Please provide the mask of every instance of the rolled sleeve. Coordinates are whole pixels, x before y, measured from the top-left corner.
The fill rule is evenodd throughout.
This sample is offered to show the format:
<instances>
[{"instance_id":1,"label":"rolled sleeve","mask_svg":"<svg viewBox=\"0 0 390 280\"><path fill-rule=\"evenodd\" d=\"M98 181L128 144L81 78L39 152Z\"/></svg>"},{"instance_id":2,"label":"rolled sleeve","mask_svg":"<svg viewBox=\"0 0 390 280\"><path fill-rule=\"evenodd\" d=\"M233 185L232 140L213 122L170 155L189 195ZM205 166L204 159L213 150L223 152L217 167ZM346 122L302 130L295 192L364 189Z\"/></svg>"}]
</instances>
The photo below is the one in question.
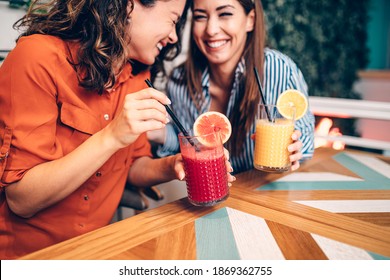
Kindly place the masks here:
<instances>
[{"instance_id":1,"label":"rolled sleeve","mask_svg":"<svg viewBox=\"0 0 390 280\"><path fill-rule=\"evenodd\" d=\"M314 129L315 119L310 109L310 103L308 109L305 115L300 119L296 121L295 128L301 131L302 137L301 135L300 140L303 145L301 151L303 156L302 160L311 159L313 155L314 151ZM291 60L292 69L289 81L289 88L294 88L298 90L304 94L309 101L308 87L306 82L302 73L295 63Z\"/></svg>"}]
</instances>

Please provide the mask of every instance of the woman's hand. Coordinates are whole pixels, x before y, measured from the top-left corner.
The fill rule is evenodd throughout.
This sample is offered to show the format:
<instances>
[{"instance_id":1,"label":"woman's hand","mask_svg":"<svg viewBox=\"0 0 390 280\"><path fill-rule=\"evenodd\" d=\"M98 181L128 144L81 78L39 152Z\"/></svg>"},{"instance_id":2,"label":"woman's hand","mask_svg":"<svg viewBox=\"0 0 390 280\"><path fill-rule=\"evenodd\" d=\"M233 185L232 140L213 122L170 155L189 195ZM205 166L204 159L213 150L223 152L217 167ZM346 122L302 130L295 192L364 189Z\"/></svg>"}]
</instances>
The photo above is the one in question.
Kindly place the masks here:
<instances>
[{"instance_id":1,"label":"woman's hand","mask_svg":"<svg viewBox=\"0 0 390 280\"><path fill-rule=\"evenodd\" d=\"M232 166L229 160L230 159L230 155L228 150L225 148L224 147L224 151L226 167L228 175L228 181L229 187L233 184L230 184L236 180L236 177L230 174L233 170Z\"/></svg>"},{"instance_id":2,"label":"woman's hand","mask_svg":"<svg viewBox=\"0 0 390 280\"><path fill-rule=\"evenodd\" d=\"M134 142L142 133L163 128L169 121L166 110L163 104L170 104L170 101L165 94L152 88L147 88L135 93L128 94L125 98L121 112L106 128L113 140L115 147L122 148Z\"/></svg>"},{"instance_id":3,"label":"woman's hand","mask_svg":"<svg viewBox=\"0 0 390 280\"><path fill-rule=\"evenodd\" d=\"M299 160L301 159L303 155L302 155L301 151L303 143L298 139L301 137L301 133L299 130L295 130L292 135L291 138L292 136L293 143L288 146L288 150L291 154L289 158L290 158L291 166L291 171L297 170L300 166ZM252 140L255 140L255 134L252 134L251 137Z\"/></svg>"},{"instance_id":4,"label":"woman's hand","mask_svg":"<svg viewBox=\"0 0 390 280\"><path fill-rule=\"evenodd\" d=\"M299 160L302 158L302 154L301 151L303 143L299 140L301 133L299 130L295 130L292 135L293 143L288 146L288 150L291 154L290 157L291 167L291 171L297 170L300 166Z\"/></svg>"}]
</instances>

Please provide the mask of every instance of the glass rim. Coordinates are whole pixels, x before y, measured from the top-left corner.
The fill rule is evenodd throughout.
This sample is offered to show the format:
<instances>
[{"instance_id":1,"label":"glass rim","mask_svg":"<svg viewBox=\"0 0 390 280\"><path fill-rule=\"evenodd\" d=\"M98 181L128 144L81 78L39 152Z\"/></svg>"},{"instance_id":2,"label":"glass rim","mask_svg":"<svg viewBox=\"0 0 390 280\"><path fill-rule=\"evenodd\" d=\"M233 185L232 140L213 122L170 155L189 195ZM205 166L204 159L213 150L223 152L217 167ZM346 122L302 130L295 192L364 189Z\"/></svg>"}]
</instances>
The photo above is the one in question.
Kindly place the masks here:
<instances>
[{"instance_id":1,"label":"glass rim","mask_svg":"<svg viewBox=\"0 0 390 280\"><path fill-rule=\"evenodd\" d=\"M191 135L185 136L181 131L178 135L179 138L183 138L185 139L192 138L196 138L208 136L213 134L217 134L220 135L220 133L221 129L219 128L214 128L216 129L212 132L207 133L198 135ZM193 132L193 130L190 131Z\"/></svg>"},{"instance_id":2,"label":"glass rim","mask_svg":"<svg viewBox=\"0 0 390 280\"><path fill-rule=\"evenodd\" d=\"M292 108L296 109L296 106L294 105L286 105L288 104L284 105L268 104L259 104L258 107L262 107L260 106L267 107L265 106L272 107L281 107L286 108L284 107Z\"/></svg>"}]
</instances>

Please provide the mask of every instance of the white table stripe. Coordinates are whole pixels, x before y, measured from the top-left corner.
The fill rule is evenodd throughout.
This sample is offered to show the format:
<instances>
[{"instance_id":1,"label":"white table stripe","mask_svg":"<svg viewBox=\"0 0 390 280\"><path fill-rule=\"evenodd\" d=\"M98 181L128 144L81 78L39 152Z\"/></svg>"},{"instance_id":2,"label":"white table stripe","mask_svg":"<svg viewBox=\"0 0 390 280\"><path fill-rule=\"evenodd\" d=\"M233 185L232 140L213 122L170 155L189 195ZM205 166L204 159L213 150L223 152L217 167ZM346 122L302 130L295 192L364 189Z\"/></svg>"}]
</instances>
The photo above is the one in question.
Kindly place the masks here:
<instances>
[{"instance_id":1,"label":"white table stripe","mask_svg":"<svg viewBox=\"0 0 390 280\"><path fill-rule=\"evenodd\" d=\"M330 239L314 234L312 236L328 258L328 259L333 260L371 260L373 259L365 250L343 243Z\"/></svg>"},{"instance_id":2,"label":"white table stripe","mask_svg":"<svg viewBox=\"0 0 390 280\"><path fill-rule=\"evenodd\" d=\"M241 258L243 260L263 259L270 260L283 260L285 259L270 230L264 219L236 210L227 207L228 214L236 244Z\"/></svg>"},{"instance_id":3,"label":"white table stripe","mask_svg":"<svg viewBox=\"0 0 390 280\"><path fill-rule=\"evenodd\" d=\"M335 213L390 213L390 200L302 200L294 202L302 204L312 207Z\"/></svg>"},{"instance_id":4,"label":"white table stripe","mask_svg":"<svg viewBox=\"0 0 390 280\"><path fill-rule=\"evenodd\" d=\"M329 172L295 172L274 181L277 182L304 182L315 181L313 182L320 181L324 182L329 181L363 181L362 179L348 176Z\"/></svg>"}]
</instances>

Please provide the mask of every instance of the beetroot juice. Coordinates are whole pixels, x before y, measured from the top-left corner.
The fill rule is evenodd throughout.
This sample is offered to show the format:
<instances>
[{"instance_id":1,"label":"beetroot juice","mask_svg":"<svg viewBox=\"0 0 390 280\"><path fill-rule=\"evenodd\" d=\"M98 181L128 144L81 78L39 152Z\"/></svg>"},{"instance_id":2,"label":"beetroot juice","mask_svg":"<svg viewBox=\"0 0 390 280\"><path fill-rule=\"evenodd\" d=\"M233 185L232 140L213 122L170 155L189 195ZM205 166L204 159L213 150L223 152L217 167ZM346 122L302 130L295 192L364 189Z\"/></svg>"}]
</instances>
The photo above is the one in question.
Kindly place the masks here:
<instances>
[{"instance_id":1,"label":"beetroot juice","mask_svg":"<svg viewBox=\"0 0 390 280\"><path fill-rule=\"evenodd\" d=\"M212 151L204 151L200 153L194 153L191 155L186 155L182 154L185 169L188 197L191 203L198 206L212 206L224 200L228 197L229 192L227 178L227 174L224 155L220 153L216 153Z\"/></svg>"}]
</instances>

